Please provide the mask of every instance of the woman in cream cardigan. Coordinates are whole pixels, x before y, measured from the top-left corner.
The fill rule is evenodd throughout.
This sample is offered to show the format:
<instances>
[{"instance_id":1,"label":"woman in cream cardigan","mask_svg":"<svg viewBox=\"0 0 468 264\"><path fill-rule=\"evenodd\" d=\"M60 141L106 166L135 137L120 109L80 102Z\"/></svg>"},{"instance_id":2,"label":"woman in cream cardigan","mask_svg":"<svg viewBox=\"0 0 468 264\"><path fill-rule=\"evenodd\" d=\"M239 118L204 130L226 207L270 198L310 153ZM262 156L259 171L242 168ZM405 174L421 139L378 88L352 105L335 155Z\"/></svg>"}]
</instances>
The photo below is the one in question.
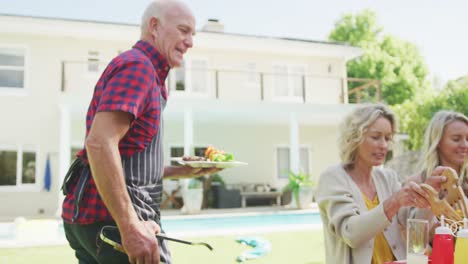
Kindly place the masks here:
<instances>
[{"instance_id":1,"label":"woman in cream cardigan","mask_svg":"<svg viewBox=\"0 0 468 264\"><path fill-rule=\"evenodd\" d=\"M400 225L406 225L410 207L423 208L428 208L429 204L426 199L426 194L415 182L409 182L402 187L395 172L380 167L384 162L396 128L396 123L394 115L389 108L381 104L372 104L358 108L345 118L340 130L339 146L341 159L341 163L327 169L321 174L317 190L316 198L318 203L323 224L326 253L326 264L347 263L352 264L383 263L387 261L406 259L406 246L400 231Z\"/></svg>"}]
</instances>

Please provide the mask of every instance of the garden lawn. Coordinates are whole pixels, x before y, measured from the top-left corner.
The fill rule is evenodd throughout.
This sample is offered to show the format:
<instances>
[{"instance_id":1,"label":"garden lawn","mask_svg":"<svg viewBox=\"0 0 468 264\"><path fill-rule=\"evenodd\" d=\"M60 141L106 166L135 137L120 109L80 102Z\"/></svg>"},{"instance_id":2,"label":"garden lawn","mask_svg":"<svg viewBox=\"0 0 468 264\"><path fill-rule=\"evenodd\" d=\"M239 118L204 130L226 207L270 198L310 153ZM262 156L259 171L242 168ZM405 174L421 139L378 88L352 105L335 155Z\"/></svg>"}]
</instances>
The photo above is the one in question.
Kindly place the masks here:
<instances>
[{"instance_id":1,"label":"garden lawn","mask_svg":"<svg viewBox=\"0 0 468 264\"><path fill-rule=\"evenodd\" d=\"M315 264L324 263L324 252L323 235L321 230L304 230L306 231L284 232L280 232L251 235L265 238L271 242L272 246L272 251L268 254L258 259L248 261L249 264ZM248 246L239 244L235 240L238 236L211 236L209 237L200 237L186 239L193 241L201 241L206 242L213 246L214 251L209 251L205 246L193 246L170 242L170 246L173 256L173 264L191 264L195 263L214 264L236 263L236 257L244 251L251 248ZM55 246L53 247L19 248L15 249L0 249L0 263L16 264L25 263L50 264L77 263L72 250L67 246Z\"/></svg>"}]
</instances>

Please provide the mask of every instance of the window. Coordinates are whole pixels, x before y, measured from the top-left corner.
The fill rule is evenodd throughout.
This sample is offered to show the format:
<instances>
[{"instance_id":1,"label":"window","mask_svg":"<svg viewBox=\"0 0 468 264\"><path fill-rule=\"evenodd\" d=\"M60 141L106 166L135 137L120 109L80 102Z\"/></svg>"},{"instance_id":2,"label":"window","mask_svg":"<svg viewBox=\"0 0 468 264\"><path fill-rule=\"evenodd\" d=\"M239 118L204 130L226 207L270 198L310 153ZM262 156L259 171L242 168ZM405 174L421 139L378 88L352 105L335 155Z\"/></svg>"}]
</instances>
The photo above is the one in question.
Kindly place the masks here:
<instances>
[{"instance_id":1,"label":"window","mask_svg":"<svg viewBox=\"0 0 468 264\"><path fill-rule=\"evenodd\" d=\"M258 81L258 75L259 75L257 71L256 63L252 62L248 63L247 63L246 67L247 71L247 82L252 84L256 84Z\"/></svg>"},{"instance_id":2,"label":"window","mask_svg":"<svg viewBox=\"0 0 468 264\"><path fill-rule=\"evenodd\" d=\"M191 91L194 93L200 93L205 94L207 91L208 78L207 77L208 72L207 61L203 60L192 60L191 63L191 69L190 67L191 73Z\"/></svg>"},{"instance_id":3,"label":"window","mask_svg":"<svg viewBox=\"0 0 468 264\"><path fill-rule=\"evenodd\" d=\"M176 69L175 72L175 80L176 78L175 86L175 90L178 91L185 91L185 61L183 61L181 67Z\"/></svg>"},{"instance_id":4,"label":"window","mask_svg":"<svg viewBox=\"0 0 468 264\"><path fill-rule=\"evenodd\" d=\"M37 176L36 155L36 151L29 149L16 148L18 149L11 148L13 149L0 149L0 186L18 186L36 183Z\"/></svg>"},{"instance_id":5,"label":"window","mask_svg":"<svg viewBox=\"0 0 468 264\"><path fill-rule=\"evenodd\" d=\"M22 171L22 178L21 183L24 184L34 184L36 181L36 154L33 152L23 152Z\"/></svg>"},{"instance_id":6,"label":"window","mask_svg":"<svg viewBox=\"0 0 468 264\"><path fill-rule=\"evenodd\" d=\"M0 88L4 88L19 89L25 88L25 50L22 48L4 48L0 47Z\"/></svg>"},{"instance_id":7,"label":"window","mask_svg":"<svg viewBox=\"0 0 468 264\"><path fill-rule=\"evenodd\" d=\"M0 151L0 186L5 185L16 185L17 165L17 152L15 151Z\"/></svg>"},{"instance_id":8,"label":"window","mask_svg":"<svg viewBox=\"0 0 468 264\"><path fill-rule=\"evenodd\" d=\"M99 70L99 52L95 51L88 51L88 72L95 73L97 73Z\"/></svg>"},{"instance_id":9,"label":"window","mask_svg":"<svg viewBox=\"0 0 468 264\"><path fill-rule=\"evenodd\" d=\"M170 158L179 157L185 156L184 155L184 148L182 147L171 147L170 150ZM178 162L174 161L171 160L171 165L175 166L180 165Z\"/></svg>"},{"instance_id":10,"label":"window","mask_svg":"<svg viewBox=\"0 0 468 264\"><path fill-rule=\"evenodd\" d=\"M276 149L277 169L277 174L280 179L288 179L288 174L290 170L290 151L289 147L279 147ZM300 158L299 165L299 170L306 174L310 174L309 157L309 148L305 147L300 147L299 160Z\"/></svg>"},{"instance_id":11,"label":"window","mask_svg":"<svg viewBox=\"0 0 468 264\"><path fill-rule=\"evenodd\" d=\"M205 156L205 152L207 148L208 147L195 147L194 152L195 156L205 157L203 156Z\"/></svg>"},{"instance_id":12,"label":"window","mask_svg":"<svg viewBox=\"0 0 468 264\"><path fill-rule=\"evenodd\" d=\"M174 74L171 74L170 89L174 91L187 93L194 94L204 95L208 93L209 77L208 64L207 60L201 59L193 59L189 61L184 61L181 67L174 70Z\"/></svg>"},{"instance_id":13,"label":"window","mask_svg":"<svg viewBox=\"0 0 468 264\"><path fill-rule=\"evenodd\" d=\"M305 74L305 70L304 67L295 65L297 66L294 66L290 67L290 74L291 72L290 80L289 85L290 83L290 89L293 97L302 97L303 95L303 79Z\"/></svg>"},{"instance_id":14,"label":"window","mask_svg":"<svg viewBox=\"0 0 468 264\"><path fill-rule=\"evenodd\" d=\"M185 156L184 155L184 147L178 147L175 146L170 148L170 158L179 157ZM207 147L195 147L194 150L194 155L204 157L205 153ZM178 162L172 161L171 160L171 165L175 165L174 166L180 165Z\"/></svg>"},{"instance_id":15,"label":"window","mask_svg":"<svg viewBox=\"0 0 468 264\"><path fill-rule=\"evenodd\" d=\"M305 84L304 81L304 77L306 72L304 66L300 65L282 65L278 64L273 66L273 82L273 92L275 97L298 97L302 98L304 95L303 89Z\"/></svg>"},{"instance_id":16,"label":"window","mask_svg":"<svg viewBox=\"0 0 468 264\"><path fill-rule=\"evenodd\" d=\"M287 66L283 65L276 65L273 67L274 79L274 95L278 97L284 97L288 96L288 77Z\"/></svg>"}]
</instances>

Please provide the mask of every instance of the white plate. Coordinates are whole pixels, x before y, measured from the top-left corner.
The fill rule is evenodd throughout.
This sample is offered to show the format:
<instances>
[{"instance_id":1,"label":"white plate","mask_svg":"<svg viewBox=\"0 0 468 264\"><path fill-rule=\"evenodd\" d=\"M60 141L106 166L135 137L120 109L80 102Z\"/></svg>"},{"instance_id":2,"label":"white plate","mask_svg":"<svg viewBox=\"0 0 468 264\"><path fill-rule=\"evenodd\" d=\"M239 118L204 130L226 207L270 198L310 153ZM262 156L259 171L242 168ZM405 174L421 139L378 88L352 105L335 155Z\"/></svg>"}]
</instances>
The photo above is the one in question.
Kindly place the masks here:
<instances>
[{"instance_id":1,"label":"white plate","mask_svg":"<svg viewBox=\"0 0 468 264\"><path fill-rule=\"evenodd\" d=\"M203 161L186 161L182 160L182 158L178 157L180 158L171 158L171 160L176 161L180 164L190 166L194 168L215 168L213 167L220 168L228 168L247 165L249 164L245 162L235 161L223 162Z\"/></svg>"}]
</instances>

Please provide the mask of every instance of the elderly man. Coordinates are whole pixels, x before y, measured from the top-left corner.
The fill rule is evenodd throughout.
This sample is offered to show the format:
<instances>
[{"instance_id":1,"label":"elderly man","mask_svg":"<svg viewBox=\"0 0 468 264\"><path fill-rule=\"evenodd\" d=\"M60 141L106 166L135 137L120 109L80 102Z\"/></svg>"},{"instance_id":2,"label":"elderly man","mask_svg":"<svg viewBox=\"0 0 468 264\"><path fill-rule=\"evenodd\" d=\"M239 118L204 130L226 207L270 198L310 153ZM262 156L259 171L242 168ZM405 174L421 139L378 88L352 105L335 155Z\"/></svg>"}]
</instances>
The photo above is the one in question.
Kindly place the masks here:
<instances>
[{"instance_id":1,"label":"elderly man","mask_svg":"<svg viewBox=\"0 0 468 264\"><path fill-rule=\"evenodd\" d=\"M192 47L192 38L195 32L195 18L186 5L176 0L156 0L149 4L142 17L141 38L132 49L121 54L112 60L97 83L87 114L85 148L77 154L78 159L72 165L65 179L63 190L66 195L63 205L63 217L66 236L80 263L171 263L171 258L165 241L157 240L154 234L160 232L160 205L162 192L162 177L196 177L215 172L217 169L195 169L188 167L163 167L162 130L162 112L166 104L167 96L165 81L170 68L180 66L186 51ZM96 238L103 225L117 225L121 238L122 245L126 254L116 251L106 244L96 246Z\"/></svg>"}]
</instances>

